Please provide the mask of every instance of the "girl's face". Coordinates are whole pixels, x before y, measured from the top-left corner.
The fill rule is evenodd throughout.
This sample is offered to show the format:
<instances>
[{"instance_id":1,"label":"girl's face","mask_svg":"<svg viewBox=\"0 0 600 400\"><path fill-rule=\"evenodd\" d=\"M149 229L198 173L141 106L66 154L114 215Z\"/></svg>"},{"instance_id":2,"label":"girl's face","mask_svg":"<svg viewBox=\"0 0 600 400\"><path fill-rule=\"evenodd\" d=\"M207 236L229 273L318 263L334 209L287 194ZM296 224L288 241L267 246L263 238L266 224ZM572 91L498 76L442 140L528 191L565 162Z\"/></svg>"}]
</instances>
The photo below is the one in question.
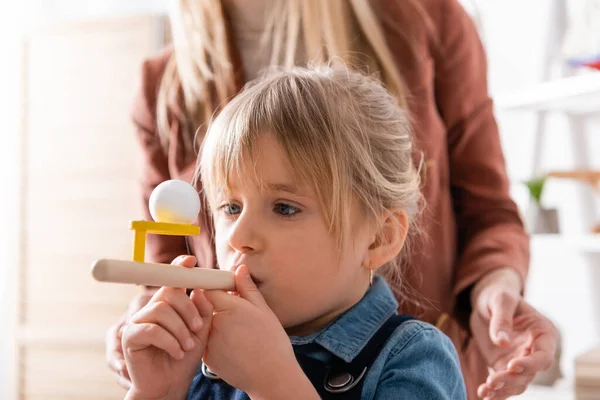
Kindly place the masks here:
<instances>
[{"instance_id":1,"label":"girl's face","mask_svg":"<svg viewBox=\"0 0 600 400\"><path fill-rule=\"evenodd\" d=\"M292 167L275 139L269 134L263 134L258 144L255 167L264 182L265 190L245 183L242 176L231 176L230 194L217 193L214 219L216 231L216 247L218 262L221 269L234 270L241 264L247 265L252 277L266 301L290 335L302 335L310 333L323 326L360 300L368 286L368 269L361 267L368 256L368 249L373 237L367 228L366 218L356 205L351 212L350 228L352 232L345 246L340 250L335 237L330 233L314 189L295 181Z\"/></svg>"}]
</instances>

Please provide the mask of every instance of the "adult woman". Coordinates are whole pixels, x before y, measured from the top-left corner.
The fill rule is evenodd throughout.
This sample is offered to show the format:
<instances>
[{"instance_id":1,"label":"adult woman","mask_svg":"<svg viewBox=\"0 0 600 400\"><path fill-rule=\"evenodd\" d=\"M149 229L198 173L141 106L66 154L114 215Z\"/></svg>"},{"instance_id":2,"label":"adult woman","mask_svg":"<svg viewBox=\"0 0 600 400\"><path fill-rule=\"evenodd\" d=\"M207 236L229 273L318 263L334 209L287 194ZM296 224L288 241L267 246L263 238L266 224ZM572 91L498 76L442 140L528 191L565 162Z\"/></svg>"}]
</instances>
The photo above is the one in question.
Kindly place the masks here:
<instances>
[{"instance_id":1,"label":"adult woman","mask_svg":"<svg viewBox=\"0 0 600 400\"><path fill-rule=\"evenodd\" d=\"M392 0L308 0L247 2L235 0L181 0L171 19L174 45L144 64L141 89L134 105L133 116L146 158L143 192L145 205L153 188L163 180L174 178L189 180L194 167L195 151L210 116L264 67L273 64L288 66L328 60L334 57L359 70L378 73L388 88L411 113L416 143L423 155L423 192L427 205L421 224L427 240L413 251L406 285L394 285L403 312L413 314L440 327L452 339L459 352L470 399L480 396L503 398L523 391L536 372L550 366L557 336L552 324L523 301L522 294L528 263L528 241L514 203L509 199L506 174L491 102L487 93L485 56L474 27L457 0L400 1ZM170 237L152 237L148 243L150 255L154 261L168 262L186 251L185 241ZM202 235L191 243L201 267L215 267L209 226L201 215ZM126 316L109 332L108 351L109 362L126 386L127 375L119 358L118 332ZM407 285L417 296L403 296ZM489 366L495 370L485 383Z\"/></svg>"}]
</instances>

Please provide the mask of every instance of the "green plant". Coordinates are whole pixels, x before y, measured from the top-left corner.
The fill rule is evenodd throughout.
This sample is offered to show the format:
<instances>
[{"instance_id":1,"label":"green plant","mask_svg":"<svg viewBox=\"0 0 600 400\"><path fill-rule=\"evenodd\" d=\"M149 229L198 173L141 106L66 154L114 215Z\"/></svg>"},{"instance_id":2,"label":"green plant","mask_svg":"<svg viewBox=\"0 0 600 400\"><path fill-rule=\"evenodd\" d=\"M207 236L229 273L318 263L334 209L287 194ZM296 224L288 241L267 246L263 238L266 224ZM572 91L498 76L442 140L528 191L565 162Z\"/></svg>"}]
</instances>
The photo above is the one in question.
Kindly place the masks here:
<instances>
[{"instance_id":1,"label":"green plant","mask_svg":"<svg viewBox=\"0 0 600 400\"><path fill-rule=\"evenodd\" d=\"M526 181L525 183L529 191L531 198L541 207L541 199L543 191L547 178L546 176L538 178L533 178Z\"/></svg>"}]
</instances>

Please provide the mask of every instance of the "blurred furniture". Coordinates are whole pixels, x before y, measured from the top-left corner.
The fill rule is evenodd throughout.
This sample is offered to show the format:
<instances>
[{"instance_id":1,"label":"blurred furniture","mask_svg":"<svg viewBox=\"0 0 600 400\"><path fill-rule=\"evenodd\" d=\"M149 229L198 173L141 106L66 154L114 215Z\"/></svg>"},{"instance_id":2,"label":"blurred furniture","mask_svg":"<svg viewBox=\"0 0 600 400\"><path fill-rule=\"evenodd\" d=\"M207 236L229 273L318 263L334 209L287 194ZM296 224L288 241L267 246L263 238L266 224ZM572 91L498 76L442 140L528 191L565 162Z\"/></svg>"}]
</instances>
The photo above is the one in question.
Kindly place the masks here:
<instances>
[{"instance_id":1,"label":"blurred furniture","mask_svg":"<svg viewBox=\"0 0 600 400\"><path fill-rule=\"evenodd\" d=\"M561 51L568 31L567 10L567 0L553 0L548 3L549 13L542 60L541 83L521 90L504 93L495 96L495 103L498 110L507 111L533 112L536 116L536 123L532 159L532 177L544 175L542 168L542 156L547 137L546 125L550 114L557 113L563 114L568 123L574 158L576 162L573 169L584 169L591 168L591 157L590 144L587 139L585 125L585 118L600 111L600 73L591 73L573 77L573 70L569 68ZM581 213L594 224L598 219L598 211L595 206L594 199L589 196L580 196L580 205ZM600 252L600 236L589 235L593 230L591 226L589 231L580 237L567 239L585 241L589 250L589 242L595 242L594 250Z\"/></svg>"},{"instance_id":2,"label":"blurred furniture","mask_svg":"<svg viewBox=\"0 0 600 400\"><path fill-rule=\"evenodd\" d=\"M570 65L577 66L585 66L593 68L600 69L600 0L579 0L578 3L582 6L580 11L576 13L572 17L572 22L566 34L563 46L563 52Z\"/></svg>"},{"instance_id":3,"label":"blurred furniture","mask_svg":"<svg viewBox=\"0 0 600 400\"><path fill-rule=\"evenodd\" d=\"M31 400L122 399L125 393L117 384L105 361L105 332L126 309L137 289L133 286L102 284L93 280L89 269L92 261L99 257L130 258L133 234L128 227L128 220L140 217L137 183L140 157L129 117L130 106L142 60L164 44L164 18L153 16L128 16L111 19L70 22L36 31L28 36L24 45L22 69L22 123L20 215L20 244L17 279L18 297L14 398Z\"/></svg>"},{"instance_id":4,"label":"blurred furniture","mask_svg":"<svg viewBox=\"0 0 600 400\"><path fill-rule=\"evenodd\" d=\"M577 398L579 400L595 400L600 399L600 346L599 346L577 357L575 361L575 387Z\"/></svg>"},{"instance_id":5,"label":"blurred furniture","mask_svg":"<svg viewBox=\"0 0 600 400\"><path fill-rule=\"evenodd\" d=\"M587 135L585 122L587 117L600 111L600 73L592 73L574 77L573 71L568 69L560 49L568 28L567 19L567 0L551 0L547 5L549 14L547 18L544 48L541 63L543 69L541 73L541 83L521 90L499 94L495 98L496 108L501 111L522 112L534 113L536 122L532 157L531 176L536 177L547 175L542 166L542 155L548 138L549 116L559 113L567 120L569 137L571 141L572 155L575 162L572 168L582 170L591 168L593 153ZM532 249L554 249L559 248L581 254L590 270L589 275L594 276L592 269L598 267L597 257L600 253L600 235L592 233L594 224L598 222L598 212L594 197L582 191L576 200L580 202L577 207L583 221L590 221L590 228L580 234L554 234L532 235ZM600 300L595 298L593 315L582 317L593 319L596 326L600 327ZM598 283L591 280L592 291L597 291ZM549 379L536 379L536 381L552 381ZM533 203L528 212L534 209Z\"/></svg>"},{"instance_id":6,"label":"blurred furniture","mask_svg":"<svg viewBox=\"0 0 600 400\"><path fill-rule=\"evenodd\" d=\"M572 386L572 382L569 380L564 378L555 383L553 387L547 387L543 386L531 385L528 388L523 394L511 397L509 398L512 400L575 400L575 395Z\"/></svg>"}]
</instances>

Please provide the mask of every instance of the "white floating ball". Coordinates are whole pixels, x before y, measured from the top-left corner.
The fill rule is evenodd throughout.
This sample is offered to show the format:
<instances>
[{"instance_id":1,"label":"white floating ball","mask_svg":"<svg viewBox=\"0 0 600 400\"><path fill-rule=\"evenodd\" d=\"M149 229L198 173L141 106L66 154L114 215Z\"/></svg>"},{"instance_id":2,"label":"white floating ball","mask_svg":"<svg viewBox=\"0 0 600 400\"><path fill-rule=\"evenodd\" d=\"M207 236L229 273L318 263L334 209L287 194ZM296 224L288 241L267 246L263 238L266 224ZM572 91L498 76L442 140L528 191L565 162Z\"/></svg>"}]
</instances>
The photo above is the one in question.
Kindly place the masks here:
<instances>
[{"instance_id":1,"label":"white floating ball","mask_svg":"<svg viewBox=\"0 0 600 400\"><path fill-rule=\"evenodd\" d=\"M169 180L161 183L153 190L149 199L149 209L152 216L156 222L160 222L184 224L192 224L196 219L200 209L200 198L193 186L186 182L181 180Z\"/></svg>"}]
</instances>

